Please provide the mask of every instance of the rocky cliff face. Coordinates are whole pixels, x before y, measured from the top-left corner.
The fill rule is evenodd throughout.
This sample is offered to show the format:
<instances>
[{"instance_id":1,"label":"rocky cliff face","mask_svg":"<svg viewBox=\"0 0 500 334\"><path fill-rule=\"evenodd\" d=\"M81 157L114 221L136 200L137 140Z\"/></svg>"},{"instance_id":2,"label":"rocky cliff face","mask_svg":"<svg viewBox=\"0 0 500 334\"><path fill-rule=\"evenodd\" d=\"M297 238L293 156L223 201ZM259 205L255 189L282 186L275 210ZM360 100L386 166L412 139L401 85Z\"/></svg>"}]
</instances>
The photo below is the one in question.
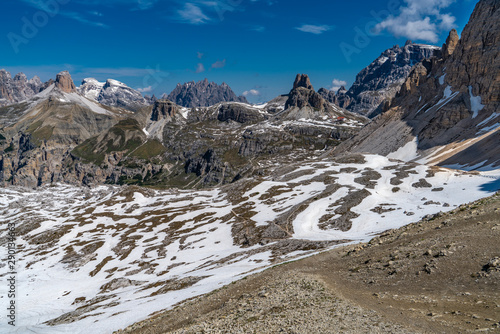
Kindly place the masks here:
<instances>
[{"instance_id":1,"label":"rocky cliff face","mask_svg":"<svg viewBox=\"0 0 500 334\"><path fill-rule=\"evenodd\" d=\"M56 77L55 86L65 93L69 93L76 92L76 88L69 72L67 71L63 71L59 73L58 73Z\"/></svg>"},{"instance_id":2,"label":"rocky cliff face","mask_svg":"<svg viewBox=\"0 0 500 334\"><path fill-rule=\"evenodd\" d=\"M352 99L348 94L347 95L348 91L344 86L340 86L342 87L336 92L322 88L319 89L318 92L325 100L338 106L345 109L348 108L352 101Z\"/></svg>"},{"instance_id":3,"label":"rocky cliff face","mask_svg":"<svg viewBox=\"0 0 500 334\"><path fill-rule=\"evenodd\" d=\"M482 168L487 169L500 165L500 135L499 131L500 127L500 61L498 45L500 44L500 2L492 0L481 0L477 4L468 24L463 30L461 39L457 41L456 31L451 32L444 47L444 57L424 61L416 66L403 85L400 92L386 112L377 118L350 142L340 146L338 152L355 151L364 151L382 154L390 154L394 157L408 159L420 157L423 161L435 164L472 169Z\"/></svg>"},{"instance_id":4,"label":"rocky cliff face","mask_svg":"<svg viewBox=\"0 0 500 334\"><path fill-rule=\"evenodd\" d=\"M44 86L39 77L36 76L29 80L24 73L18 73L13 79L10 73L4 70L0 70L0 106L3 106L23 101L30 98L41 91Z\"/></svg>"},{"instance_id":5,"label":"rocky cliff face","mask_svg":"<svg viewBox=\"0 0 500 334\"><path fill-rule=\"evenodd\" d=\"M288 96L285 106L285 110L278 115L286 119L299 119L303 118L308 119L316 119L326 117L332 117L337 114L335 108L318 93L314 89L307 74L297 74L293 87Z\"/></svg>"},{"instance_id":6,"label":"rocky cliff face","mask_svg":"<svg viewBox=\"0 0 500 334\"><path fill-rule=\"evenodd\" d=\"M363 114L369 117L373 117L380 113L384 102L389 101L394 98L402 84L406 79L414 65L427 58L436 57L440 57L441 53L441 48L429 45L417 44L408 41L404 47L395 46L383 52L378 58L358 74L354 83L347 93L339 92L338 99L342 100L341 105L350 111ZM346 104L345 99L340 97L345 94L351 98Z\"/></svg>"},{"instance_id":7,"label":"rocky cliff face","mask_svg":"<svg viewBox=\"0 0 500 334\"><path fill-rule=\"evenodd\" d=\"M249 103L244 96L238 97L226 83L219 85L206 79L203 81L186 83L182 85L178 84L174 90L168 95L167 99L181 106L190 108L197 107L206 107L214 105L221 102L236 102Z\"/></svg>"},{"instance_id":8,"label":"rocky cliff face","mask_svg":"<svg viewBox=\"0 0 500 334\"><path fill-rule=\"evenodd\" d=\"M178 106L174 103L168 100L157 100L154 105L153 108L151 115L151 121L157 122L163 119L171 119L175 117L178 113Z\"/></svg>"}]
</instances>

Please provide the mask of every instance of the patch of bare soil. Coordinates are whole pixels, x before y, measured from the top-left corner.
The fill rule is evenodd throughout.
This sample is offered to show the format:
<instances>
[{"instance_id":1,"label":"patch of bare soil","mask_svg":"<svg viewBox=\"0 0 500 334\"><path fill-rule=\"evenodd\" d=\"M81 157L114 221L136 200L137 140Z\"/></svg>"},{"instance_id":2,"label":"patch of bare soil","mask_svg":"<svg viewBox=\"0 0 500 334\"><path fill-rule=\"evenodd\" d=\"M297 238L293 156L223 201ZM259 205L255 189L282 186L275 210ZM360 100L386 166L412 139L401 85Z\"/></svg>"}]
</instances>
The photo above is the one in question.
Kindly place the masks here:
<instances>
[{"instance_id":1,"label":"patch of bare soil","mask_svg":"<svg viewBox=\"0 0 500 334\"><path fill-rule=\"evenodd\" d=\"M204 296L190 300L174 309L154 316L117 333L410 333L456 333L479 332L500 333L500 193L492 197L459 207L452 212L433 216L397 230L389 231L375 238L369 243L343 247L302 260L280 265L227 286Z\"/></svg>"}]
</instances>

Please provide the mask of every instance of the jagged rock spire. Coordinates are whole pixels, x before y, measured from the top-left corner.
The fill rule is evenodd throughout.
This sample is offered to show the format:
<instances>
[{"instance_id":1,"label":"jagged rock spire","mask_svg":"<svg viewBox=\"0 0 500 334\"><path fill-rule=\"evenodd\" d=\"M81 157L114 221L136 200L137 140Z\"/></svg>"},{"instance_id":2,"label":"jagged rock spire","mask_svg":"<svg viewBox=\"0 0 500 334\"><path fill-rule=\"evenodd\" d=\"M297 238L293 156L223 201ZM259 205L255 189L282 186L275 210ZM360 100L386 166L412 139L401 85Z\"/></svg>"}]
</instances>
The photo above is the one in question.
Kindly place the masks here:
<instances>
[{"instance_id":1,"label":"jagged rock spire","mask_svg":"<svg viewBox=\"0 0 500 334\"><path fill-rule=\"evenodd\" d=\"M308 89L314 90L314 89L307 74L297 74L293 87L293 89L298 89L296 88L302 87Z\"/></svg>"},{"instance_id":2,"label":"jagged rock spire","mask_svg":"<svg viewBox=\"0 0 500 334\"><path fill-rule=\"evenodd\" d=\"M58 73L56 77L56 81L55 83L56 87L63 91L64 92L69 93L76 92L76 88L69 72L67 71L61 71L63 72Z\"/></svg>"},{"instance_id":3,"label":"jagged rock spire","mask_svg":"<svg viewBox=\"0 0 500 334\"><path fill-rule=\"evenodd\" d=\"M457 46L459 41L459 37L457 31L453 28L450 32L445 44L443 44L442 50L443 54L443 58L446 59L453 54L454 51Z\"/></svg>"}]
</instances>

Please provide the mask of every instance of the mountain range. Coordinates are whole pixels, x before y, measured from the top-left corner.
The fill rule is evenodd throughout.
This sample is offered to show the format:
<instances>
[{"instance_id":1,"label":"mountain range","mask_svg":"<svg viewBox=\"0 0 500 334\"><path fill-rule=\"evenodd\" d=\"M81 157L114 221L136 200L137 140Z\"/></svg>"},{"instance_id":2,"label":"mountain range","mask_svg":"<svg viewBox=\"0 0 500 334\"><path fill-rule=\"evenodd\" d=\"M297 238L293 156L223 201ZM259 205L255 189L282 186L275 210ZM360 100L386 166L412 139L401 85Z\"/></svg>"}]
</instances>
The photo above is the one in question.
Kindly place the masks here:
<instances>
[{"instance_id":1,"label":"mountain range","mask_svg":"<svg viewBox=\"0 0 500 334\"><path fill-rule=\"evenodd\" d=\"M319 295L321 276L289 276L245 286L244 277L275 265L347 245L333 263L328 256L313 266L331 281L343 274L339 290L355 279L364 292L354 289L347 291L363 302L369 312L353 312L352 304L342 308L345 316L371 320L353 323L353 332L372 332L374 327L387 329L384 314L399 323L393 331L407 332L406 319L396 306L405 304L405 315L426 320L430 332L443 331L439 322L446 318L452 324L444 331L484 330L471 325L471 319L493 333L498 327L496 313L500 267L498 256L498 199L479 201L500 191L500 55L500 3L496 0L479 0L461 36L453 29L441 48L411 43L388 50L361 72L352 88L335 92L314 88L314 79L303 73L290 78L290 90L261 105L219 99L237 99L228 86L205 82L179 85L171 98L145 98L119 81L85 79L78 88L65 70L46 83L1 71L0 149L0 222L0 244L6 247L11 224L16 224L18 294L20 331L42 333L109 333L131 325L120 333L163 332L161 311L192 303L194 312L180 313L179 326L193 326L188 332L200 332L220 326L242 325L231 332L265 332L273 329L294 332L316 332L306 325L315 324L318 332L336 332L347 328L335 297ZM211 317L206 325L197 322L200 294L213 301L206 308L217 312L227 305L235 306L224 315ZM0 332L12 330L3 321ZM226 286L240 279L234 290ZM452 213L463 213L459 223ZM264 312L260 301L270 302ZM0 298L0 304L6 307L7 298ZM416 289L408 293L408 282ZM307 312L292 313L309 306ZM320 309L323 319L312 311ZM384 305L385 311L374 316Z\"/></svg>"}]
</instances>

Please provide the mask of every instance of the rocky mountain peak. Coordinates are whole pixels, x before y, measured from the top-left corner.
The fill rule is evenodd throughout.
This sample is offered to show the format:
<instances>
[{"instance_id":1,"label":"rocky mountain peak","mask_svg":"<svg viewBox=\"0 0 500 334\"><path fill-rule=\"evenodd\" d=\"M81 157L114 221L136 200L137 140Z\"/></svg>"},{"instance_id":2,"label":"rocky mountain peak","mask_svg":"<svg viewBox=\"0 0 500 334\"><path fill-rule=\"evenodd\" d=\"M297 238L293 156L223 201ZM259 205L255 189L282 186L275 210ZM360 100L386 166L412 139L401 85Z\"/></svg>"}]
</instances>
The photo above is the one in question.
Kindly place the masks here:
<instances>
[{"instance_id":1,"label":"rocky mountain peak","mask_svg":"<svg viewBox=\"0 0 500 334\"><path fill-rule=\"evenodd\" d=\"M416 64L398 94L385 111L365 128L345 146L339 147L338 152L367 152L380 154L405 153L398 158L403 159L425 158L431 164L446 166L460 166L460 169L488 169L500 167L500 125L498 121L498 111L500 107L499 81L500 73L500 59L498 55L498 45L500 45L500 2L496 0L480 0L458 40L457 32L452 30L443 49L442 56L424 60ZM443 151L446 154L435 154Z\"/></svg>"},{"instance_id":2,"label":"rocky mountain peak","mask_svg":"<svg viewBox=\"0 0 500 334\"><path fill-rule=\"evenodd\" d=\"M68 71L63 71L57 74L55 83L56 87L63 91L64 92L69 93L76 92L76 86L75 86L70 74Z\"/></svg>"},{"instance_id":3,"label":"rocky mountain peak","mask_svg":"<svg viewBox=\"0 0 500 334\"><path fill-rule=\"evenodd\" d=\"M28 81L27 76L23 73L21 73L23 72L16 74L14 78L12 79L15 81L23 82L27 82Z\"/></svg>"},{"instance_id":4,"label":"rocky mountain peak","mask_svg":"<svg viewBox=\"0 0 500 334\"><path fill-rule=\"evenodd\" d=\"M205 78L203 81L195 82L194 81L182 84L177 84L176 88L167 96L163 97L181 106L190 108L199 107L206 107L214 105L221 102L236 102L249 103L244 96L237 96L231 88L225 83L219 85L214 82L210 82Z\"/></svg>"},{"instance_id":5,"label":"rocky mountain peak","mask_svg":"<svg viewBox=\"0 0 500 334\"><path fill-rule=\"evenodd\" d=\"M285 110L294 110L293 112L289 112L289 118L313 118L318 114L333 113L333 108L322 96L322 95L314 90L309 78L307 74L297 74L294 84L287 101L285 105ZM330 93L334 94L336 93L332 92Z\"/></svg>"},{"instance_id":6,"label":"rocky mountain peak","mask_svg":"<svg viewBox=\"0 0 500 334\"><path fill-rule=\"evenodd\" d=\"M140 92L133 89L121 82L113 79L107 79L106 82L100 82L94 78L85 78L78 89L79 93L87 98L105 105L113 107L119 107L134 111L146 105L151 104L142 95Z\"/></svg>"},{"instance_id":7,"label":"rocky mountain peak","mask_svg":"<svg viewBox=\"0 0 500 334\"><path fill-rule=\"evenodd\" d=\"M345 100L346 104L340 106L348 109L349 111L359 113L369 117L374 117L380 113L383 105L395 97L401 86L405 81L414 65L420 62L424 59L435 57L441 58L441 48L436 46L414 43L408 40L404 47L395 46L385 51L374 61L368 66L359 72L354 83L346 94L350 98Z\"/></svg>"},{"instance_id":8,"label":"rocky mountain peak","mask_svg":"<svg viewBox=\"0 0 500 334\"><path fill-rule=\"evenodd\" d=\"M0 72L0 106L3 106L23 101L37 94L45 88L46 88L42 83L39 77L36 76L29 81L24 73L18 73L12 78L11 73L3 69Z\"/></svg>"},{"instance_id":9,"label":"rocky mountain peak","mask_svg":"<svg viewBox=\"0 0 500 334\"><path fill-rule=\"evenodd\" d=\"M306 74L297 74L293 87L293 89L298 89L296 88L302 87L308 89L314 90L314 89L310 81L310 79L308 75Z\"/></svg>"},{"instance_id":10,"label":"rocky mountain peak","mask_svg":"<svg viewBox=\"0 0 500 334\"><path fill-rule=\"evenodd\" d=\"M443 58L446 59L453 54L454 51L457 46L459 41L459 37L457 31L454 29L452 29L449 34L448 38L446 40L445 44L443 44L442 50L443 54Z\"/></svg>"}]
</instances>

